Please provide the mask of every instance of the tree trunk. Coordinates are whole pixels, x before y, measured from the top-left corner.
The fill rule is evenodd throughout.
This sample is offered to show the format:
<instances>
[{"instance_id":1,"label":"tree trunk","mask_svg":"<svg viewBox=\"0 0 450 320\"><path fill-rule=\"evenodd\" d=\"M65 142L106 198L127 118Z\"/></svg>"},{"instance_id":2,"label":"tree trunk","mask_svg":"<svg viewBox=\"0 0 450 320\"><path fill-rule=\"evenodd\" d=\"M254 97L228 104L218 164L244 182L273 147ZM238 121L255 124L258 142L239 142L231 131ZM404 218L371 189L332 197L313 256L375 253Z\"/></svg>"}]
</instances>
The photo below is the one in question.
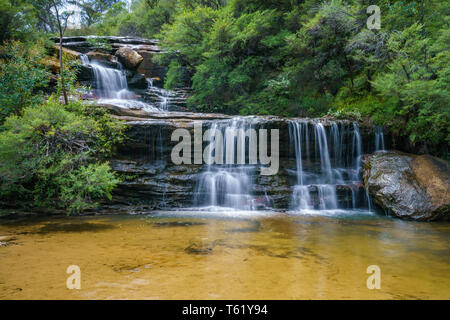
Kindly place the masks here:
<instances>
[{"instance_id":1,"label":"tree trunk","mask_svg":"<svg viewBox=\"0 0 450 320\"><path fill-rule=\"evenodd\" d=\"M59 75L61 83L61 87L63 94L64 98L64 102L67 106L68 103L68 99L66 90L65 85L64 77L63 60L63 49L62 45L63 41L63 31L59 14L56 4L53 1L53 5L55 9L58 24L59 34L59 53L60 71Z\"/></svg>"}]
</instances>

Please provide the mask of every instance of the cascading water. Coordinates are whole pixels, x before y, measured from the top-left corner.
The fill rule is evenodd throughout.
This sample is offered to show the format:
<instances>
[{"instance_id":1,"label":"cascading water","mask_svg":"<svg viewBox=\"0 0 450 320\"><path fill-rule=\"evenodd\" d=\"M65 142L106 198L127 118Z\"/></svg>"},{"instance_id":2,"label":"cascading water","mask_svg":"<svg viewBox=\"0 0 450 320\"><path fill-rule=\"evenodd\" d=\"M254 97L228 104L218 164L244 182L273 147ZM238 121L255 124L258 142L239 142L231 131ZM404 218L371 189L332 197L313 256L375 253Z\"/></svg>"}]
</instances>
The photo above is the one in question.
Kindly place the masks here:
<instances>
[{"instance_id":1,"label":"cascading water","mask_svg":"<svg viewBox=\"0 0 450 320\"><path fill-rule=\"evenodd\" d=\"M125 74L119 63L119 69L114 69L105 67L95 62L89 63L92 68L94 74L94 78L96 82L96 92L98 96L102 98L115 99L132 99L136 96L130 91L129 92Z\"/></svg>"},{"instance_id":2,"label":"cascading water","mask_svg":"<svg viewBox=\"0 0 450 320\"><path fill-rule=\"evenodd\" d=\"M154 97L157 102L158 108L163 111L169 111L170 92L167 90L157 87L153 85L153 79L149 78L147 78L148 86L148 90L150 94L154 96Z\"/></svg>"},{"instance_id":3,"label":"cascading water","mask_svg":"<svg viewBox=\"0 0 450 320\"><path fill-rule=\"evenodd\" d=\"M365 191L362 187L361 174L362 141L357 122L350 125L340 122L331 122L331 126L326 129L323 123L319 122L295 121L289 121L289 135L291 144L294 148L296 163L296 183L293 187L291 205L292 209L301 211L347 209L368 208L369 204ZM310 150L315 151L311 155Z\"/></svg>"},{"instance_id":4,"label":"cascading water","mask_svg":"<svg viewBox=\"0 0 450 320\"><path fill-rule=\"evenodd\" d=\"M374 130L375 132L375 151L383 151L385 150L385 146L384 135L382 128L377 126Z\"/></svg>"},{"instance_id":5,"label":"cascading water","mask_svg":"<svg viewBox=\"0 0 450 320\"><path fill-rule=\"evenodd\" d=\"M95 61L90 62L88 57L85 55L81 55L80 59L84 65L91 67L93 72L95 87L93 91L94 95L99 99L99 103L115 105L125 108L136 109L140 109L151 112L158 112L159 109L141 101L136 100L136 95L128 89L128 86L125 72L122 68L120 63L118 61L118 69L109 68L102 65L99 62Z\"/></svg>"},{"instance_id":6,"label":"cascading water","mask_svg":"<svg viewBox=\"0 0 450 320\"><path fill-rule=\"evenodd\" d=\"M238 164L238 149L244 157L243 162L245 162L245 150L249 150L248 146L255 143L251 134L246 139L239 139L232 133L236 133L240 130L244 133L249 129L254 127L258 120L255 117L253 121L247 118L235 118L230 120L221 120L213 121L209 128L209 144L215 146L207 151L206 163L207 163L205 170L201 175L197 184L194 200L195 207L204 207L215 210L218 207L242 210L251 210L260 205L264 206L265 201L254 197L251 192L252 178L256 171L256 164ZM223 146L223 152L219 153L218 145ZM212 163L214 159L216 163ZM232 162L234 164L226 164Z\"/></svg>"}]
</instances>

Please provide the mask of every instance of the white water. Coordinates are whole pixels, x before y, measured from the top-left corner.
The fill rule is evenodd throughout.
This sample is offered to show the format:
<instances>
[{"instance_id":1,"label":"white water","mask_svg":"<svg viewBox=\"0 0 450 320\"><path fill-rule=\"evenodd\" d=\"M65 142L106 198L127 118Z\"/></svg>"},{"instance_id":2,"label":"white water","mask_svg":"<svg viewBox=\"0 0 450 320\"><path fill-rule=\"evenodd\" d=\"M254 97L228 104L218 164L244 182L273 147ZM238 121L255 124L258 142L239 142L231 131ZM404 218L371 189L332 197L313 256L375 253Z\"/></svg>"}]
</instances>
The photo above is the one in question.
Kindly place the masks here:
<instances>
[{"instance_id":1,"label":"white water","mask_svg":"<svg viewBox=\"0 0 450 320\"><path fill-rule=\"evenodd\" d=\"M142 101L139 101L134 93L128 89L128 86L125 72L118 62L119 69L108 68L95 61L90 62L88 57L85 55L81 55L80 58L83 64L92 67L95 84L95 88L93 91L94 96L98 98L98 102L104 104L108 104L130 109L141 109L150 112L159 112L159 109Z\"/></svg>"},{"instance_id":2,"label":"white water","mask_svg":"<svg viewBox=\"0 0 450 320\"><path fill-rule=\"evenodd\" d=\"M151 78L147 78L148 86L148 91L155 96L158 109L162 110L163 111L169 111L169 106L171 97L173 94L172 92L155 86L153 84L153 79Z\"/></svg>"},{"instance_id":3,"label":"white water","mask_svg":"<svg viewBox=\"0 0 450 320\"><path fill-rule=\"evenodd\" d=\"M368 200L362 187L361 172L362 141L357 122L347 126L342 122L332 122L330 128L326 130L323 123L319 122L311 123L299 121L290 121L289 126L290 143L293 145L296 162L296 183L292 188L291 210L295 211L312 213L322 211L330 212L340 209L348 209L369 208ZM309 154L313 147L314 155ZM341 197L337 196L340 189Z\"/></svg>"},{"instance_id":4,"label":"white water","mask_svg":"<svg viewBox=\"0 0 450 320\"><path fill-rule=\"evenodd\" d=\"M257 142L252 140L252 135L247 139L238 139L231 135L226 134L226 130L234 131L241 130L245 131L251 128L258 122L258 118L235 118L230 120L213 121L210 128L209 144L214 143L218 138L218 131L221 137L224 148L221 160L216 155L217 150L210 148L206 159L206 163L213 163L213 158L216 162L221 162L224 164L208 164L197 183L196 191L194 197L194 205L208 210L215 211L221 208L226 208L236 210L252 210L257 208L266 207L270 201L264 196L258 198L252 195L250 188L253 183L252 178L256 171L256 165L246 164L227 164L227 158L232 152L237 160L237 150L240 150L241 154L245 156L245 150L249 150L249 145ZM227 150L227 146L231 146L234 150Z\"/></svg>"},{"instance_id":5,"label":"white water","mask_svg":"<svg viewBox=\"0 0 450 320\"><path fill-rule=\"evenodd\" d=\"M384 135L383 131L381 127L375 127L375 151L383 151L385 150L385 146Z\"/></svg>"}]
</instances>

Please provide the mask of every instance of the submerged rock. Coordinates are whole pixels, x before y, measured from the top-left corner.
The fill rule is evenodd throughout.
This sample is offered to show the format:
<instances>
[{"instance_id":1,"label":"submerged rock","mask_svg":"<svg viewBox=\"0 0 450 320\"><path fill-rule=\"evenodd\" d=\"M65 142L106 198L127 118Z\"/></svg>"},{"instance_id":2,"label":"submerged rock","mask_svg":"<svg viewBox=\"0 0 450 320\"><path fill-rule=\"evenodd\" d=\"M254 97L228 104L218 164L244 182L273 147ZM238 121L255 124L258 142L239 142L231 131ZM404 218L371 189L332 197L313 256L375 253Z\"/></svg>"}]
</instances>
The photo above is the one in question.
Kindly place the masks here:
<instances>
[{"instance_id":1,"label":"submerged rock","mask_svg":"<svg viewBox=\"0 0 450 320\"><path fill-rule=\"evenodd\" d=\"M366 158L363 165L365 186L375 203L391 214L400 218L424 221L443 220L450 220L450 171L449 165L446 161L427 155L415 155L394 151L390 152L378 152Z\"/></svg>"},{"instance_id":2,"label":"submerged rock","mask_svg":"<svg viewBox=\"0 0 450 320\"><path fill-rule=\"evenodd\" d=\"M8 235L4 235L6 236L0 236L0 247L5 247L14 244L12 241L16 239L14 236Z\"/></svg>"}]
</instances>

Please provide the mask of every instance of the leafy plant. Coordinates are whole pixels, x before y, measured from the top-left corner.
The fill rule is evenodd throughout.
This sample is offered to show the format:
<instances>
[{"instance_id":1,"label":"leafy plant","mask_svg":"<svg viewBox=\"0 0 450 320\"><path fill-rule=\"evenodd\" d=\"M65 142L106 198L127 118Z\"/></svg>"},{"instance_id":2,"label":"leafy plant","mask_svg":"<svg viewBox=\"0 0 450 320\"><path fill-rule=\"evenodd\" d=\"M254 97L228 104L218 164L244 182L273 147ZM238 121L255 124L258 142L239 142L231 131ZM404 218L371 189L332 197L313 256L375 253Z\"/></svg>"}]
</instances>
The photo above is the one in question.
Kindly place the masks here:
<instances>
[{"instance_id":1,"label":"leafy plant","mask_svg":"<svg viewBox=\"0 0 450 320\"><path fill-rule=\"evenodd\" d=\"M114 145L123 139L123 125L118 121L105 114L98 107L85 105L78 102L71 102L67 105L62 105L51 97L47 103L31 106L24 109L22 116L13 115L7 118L4 124L4 131L0 133L0 158L2 162L0 169L0 193L3 198L21 199L31 201L35 206L57 208L64 208L71 212L83 210L88 208L95 207L97 199L104 197L109 198L113 187L119 182L114 173L110 171L105 159L114 152ZM20 189L20 194L13 193Z\"/></svg>"}]
</instances>

